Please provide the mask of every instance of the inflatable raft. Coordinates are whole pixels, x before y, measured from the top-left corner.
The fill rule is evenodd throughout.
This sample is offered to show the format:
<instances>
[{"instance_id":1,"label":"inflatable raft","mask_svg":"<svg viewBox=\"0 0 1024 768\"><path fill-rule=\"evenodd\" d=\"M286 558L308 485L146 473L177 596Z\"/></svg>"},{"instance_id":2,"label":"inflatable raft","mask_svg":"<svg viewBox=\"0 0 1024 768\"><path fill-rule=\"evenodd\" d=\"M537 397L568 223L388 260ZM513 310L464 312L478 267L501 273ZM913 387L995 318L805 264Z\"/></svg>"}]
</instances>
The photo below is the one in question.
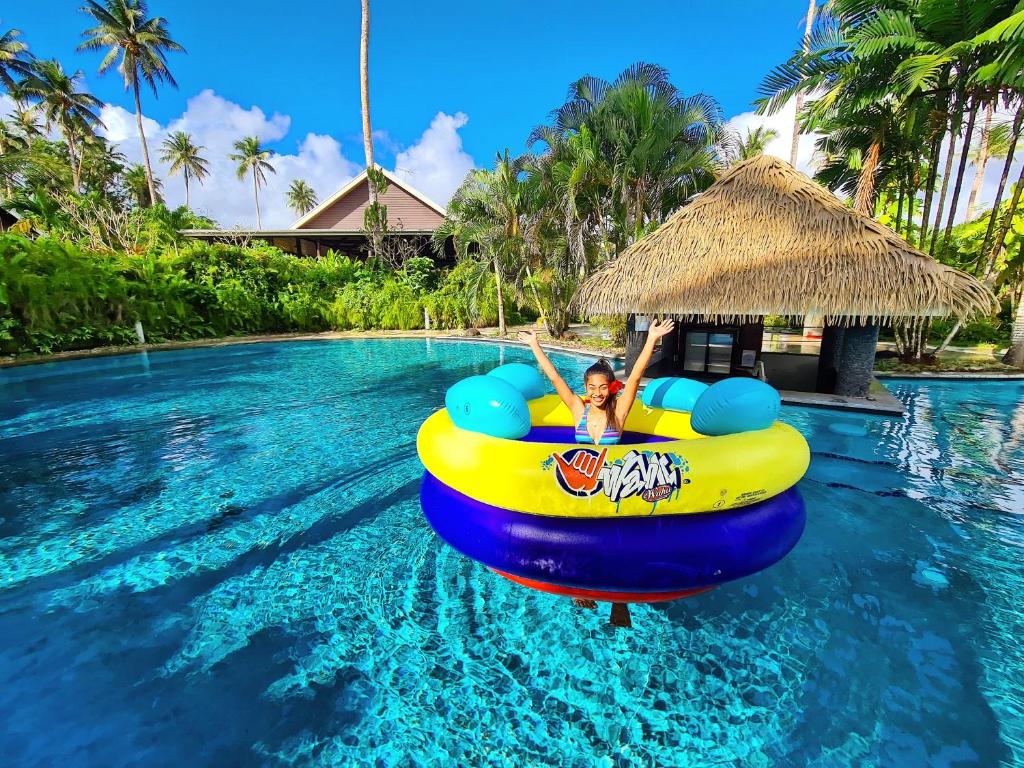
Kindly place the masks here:
<instances>
[{"instance_id":1,"label":"inflatable raft","mask_svg":"<svg viewBox=\"0 0 1024 768\"><path fill-rule=\"evenodd\" d=\"M418 433L417 450L426 469L421 490L423 513L439 536L460 552L521 585L558 594L619 602L647 602L680 598L765 569L785 556L798 542L806 522L803 501L794 486L808 467L809 453L805 440L794 428L776 421L779 405L777 392L753 379L729 379L710 387L683 378L653 381L630 411L621 444L601 446L574 443L571 412L556 395L541 395L540 383L526 373L495 370L492 376L468 378L449 390L445 408L428 417Z\"/></svg>"}]
</instances>

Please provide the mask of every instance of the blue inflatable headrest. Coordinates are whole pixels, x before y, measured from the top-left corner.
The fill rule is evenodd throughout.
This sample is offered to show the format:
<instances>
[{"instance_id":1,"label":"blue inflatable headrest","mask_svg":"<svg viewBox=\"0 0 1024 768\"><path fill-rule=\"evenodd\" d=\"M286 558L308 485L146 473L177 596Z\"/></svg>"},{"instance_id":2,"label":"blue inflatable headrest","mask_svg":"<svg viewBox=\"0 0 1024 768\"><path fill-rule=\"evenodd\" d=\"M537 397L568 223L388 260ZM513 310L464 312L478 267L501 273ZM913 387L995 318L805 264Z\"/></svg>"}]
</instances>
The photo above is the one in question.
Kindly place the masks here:
<instances>
[{"instance_id":1,"label":"blue inflatable headrest","mask_svg":"<svg viewBox=\"0 0 1024 768\"><path fill-rule=\"evenodd\" d=\"M528 400L534 399L543 395L545 390L544 383L539 372L532 366L522 363L510 363L498 367L490 371L487 375L503 379L513 386Z\"/></svg>"},{"instance_id":2,"label":"blue inflatable headrest","mask_svg":"<svg viewBox=\"0 0 1024 768\"><path fill-rule=\"evenodd\" d=\"M698 433L711 436L718 436L768 428L777 419L781 404L779 393L771 386L756 379L736 377L724 379L710 386L697 400L692 410L691 425Z\"/></svg>"},{"instance_id":3,"label":"blue inflatable headrest","mask_svg":"<svg viewBox=\"0 0 1024 768\"><path fill-rule=\"evenodd\" d=\"M505 439L519 439L528 433L531 426L529 408L521 392L501 377L477 375L459 381L448 390L445 397L445 405L454 424L462 429Z\"/></svg>"},{"instance_id":4,"label":"blue inflatable headrest","mask_svg":"<svg viewBox=\"0 0 1024 768\"><path fill-rule=\"evenodd\" d=\"M656 378L646 385L641 397L642 402L648 407L660 408L668 410L691 412L697 400L708 388L708 384L692 379L675 377Z\"/></svg>"}]
</instances>

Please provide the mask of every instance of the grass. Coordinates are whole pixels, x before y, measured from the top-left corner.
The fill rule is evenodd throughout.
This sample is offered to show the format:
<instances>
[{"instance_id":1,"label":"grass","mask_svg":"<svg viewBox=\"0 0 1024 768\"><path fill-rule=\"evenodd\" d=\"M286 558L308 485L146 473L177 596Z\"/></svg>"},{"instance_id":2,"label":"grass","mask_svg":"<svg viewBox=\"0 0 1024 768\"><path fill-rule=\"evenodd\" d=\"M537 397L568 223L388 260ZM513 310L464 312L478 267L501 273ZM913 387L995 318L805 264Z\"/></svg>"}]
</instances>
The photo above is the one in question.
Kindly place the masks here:
<instances>
[{"instance_id":1,"label":"grass","mask_svg":"<svg viewBox=\"0 0 1024 768\"><path fill-rule=\"evenodd\" d=\"M875 370L880 372L905 373L1024 373L1024 369L1003 364L1000 360L994 357L979 356L968 356L943 357L931 363L908 363L895 358L888 358L876 361Z\"/></svg>"}]
</instances>

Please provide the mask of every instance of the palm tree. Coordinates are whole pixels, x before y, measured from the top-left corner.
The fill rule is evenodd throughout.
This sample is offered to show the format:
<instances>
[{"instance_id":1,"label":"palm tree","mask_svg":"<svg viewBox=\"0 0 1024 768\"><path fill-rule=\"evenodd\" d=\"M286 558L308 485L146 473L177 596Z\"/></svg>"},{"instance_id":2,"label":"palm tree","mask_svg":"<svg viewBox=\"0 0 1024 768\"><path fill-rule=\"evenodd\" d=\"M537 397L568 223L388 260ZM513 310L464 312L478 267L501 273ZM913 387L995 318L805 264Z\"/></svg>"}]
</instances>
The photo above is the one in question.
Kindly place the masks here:
<instances>
[{"instance_id":1,"label":"palm tree","mask_svg":"<svg viewBox=\"0 0 1024 768\"><path fill-rule=\"evenodd\" d=\"M259 137L251 136L242 139L234 143L235 154L229 155L229 159L238 163L236 174L240 181L251 171L253 179L254 198L256 207L257 229L261 228L261 222L258 193L259 186L266 184L266 171L277 173L269 161L272 152L261 147Z\"/></svg>"},{"instance_id":2,"label":"palm tree","mask_svg":"<svg viewBox=\"0 0 1024 768\"><path fill-rule=\"evenodd\" d=\"M763 126L759 126L753 129L748 129L746 135L739 144L737 155L739 161L750 159L764 154L767 145L778 137L778 132L773 129L768 129Z\"/></svg>"},{"instance_id":3,"label":"palm tree","mask_svg":"<svg viewBox=\"0 0 1024 768\"><path fill-rule=\"evenodd\" d=\"M57 60L37 60L19 87L30 98L38 101L48 128L58 127L68 147L69 158L72 174L73 189L77 194L81 185L81 152L77 142L83 142L86 135L92 133L93 127L102 124L97 112L102 106L102 102L91 94L78 90L79 81L84 77L81 69L68 77Z\"/></svg>"},{"instance_id":4,"label":"palm tree","mask_svg":"<svg viewBox=\"0 0 1024 768\"><path fill-rule=\"evenodd\" d=\"M163 201L160 194L161 182L157 179L152 180L148 176L145 169L142 165L136 164L129 167L123 174L123 182L133 202L140 208L147 208ZM155 186L155 201L153 195L153 191L150 185L151 181Z\"/></svg>"},{"instance_id":5,"label":"palm tree","mask_svg":"<svg viewBox=\"0 0 1024 768\"><path fill-rule=\"evenodd\" d=\"M796 92L792 138L791 143L791 149L790 164L796 167L798 159L800 128L800 115L803 109L805 94L803 90ZM810 51L811 39L816 9L816 0L808 0L808 10L805 20L805 29L802 50L805 55Z\"/></svg>"},{"instance_id":6,"label":"palm tree","mask_svg":"<svg viewBox=\"0 0 1024 768\"><path fill-rule=\"evenodd\" d=\"M147 18L148 10L144 0L106 0L102 5L94 0L88 0L82 10L95 19L98 25L83 32L87 40L79 46L79 50L109 49L99 66L100 73L105 73L120 56L117 68L124 80L126 90L131 89L134 97L137 127L139 133L151 202L156 203L156 192L142 119L139 80L143 79L157 97L157 82L166 82L175 87L176 83L167 66L166 55L168 51L184 51L183 47L169 36L166 19L159 17Z\"/></svg>"},{"instance_id":7,"label":"palm tree","mask_svg":"<svg viewBox=\"0 0 1024 768\"><path fill-rule=\"evenodd\" d=\"M15 75L22 77L28 74L30 67L30 62L27 56L28 46L18 39L22 33L16 29L10 29L0 35L0 83L10 91L14 90L16 86Z\"/></svg>"},{"instance_id":8,"label":"palm tree","mask_svg":"<svg viewBox=\"0 0 1024 768\"><path fill-rule=\"evenodd\" d=\"M374 164L372 136L370 113L368 72L368 57L370 22L370 11L369 0L361 0L361 28L360 51L360 88L362 123L364 150L367 168L372 168ZM371 198L374 193L373 186L371 182Z\"/></svg>"},{"instance_id":9,"label":"palm tree","mask_svg":"<svg viewBox=\"0 0 1024 768\"><path fill-rule=\"evenodd\" d=\"M1005 159L1009 151L1012 138L1012 127L1010 123L992 123L991 116L993 105L989 105L978 146L971 151L969 158L970 162L975 166L975 175L968 200L966 217L967 221L973 220L988 161L995 159Z\"/></svg>"},{"instance_id":10,"label":"palm tree","mask_svg":"<svg viewBox=\"0 0 1024 768\"><path fill-rule=\"evenodd\" d=\"M175 175L180 172L183 176L185 193L185 207L189 208L189 181L193 178L201 184L203 180L209 173L207 160L201 156L200 152L204 147L195 145L190 135L183 131L177 131L168 136L161 145L162 149L160 157L161 161L170 164L169 173Z\"/></svg>"},{"instance_id":11,"label":"palm tree","mask_svg":"<svg viewBox=\"0 0 1024 768\"><path fill-rule=\"evenodd\" d=\"M294 211L298 217L304 216L308 212L316 207L318 200L315 191L302 179L293 180L287 191L286 196L289 207Z\"/></svg>"}]
</instances>

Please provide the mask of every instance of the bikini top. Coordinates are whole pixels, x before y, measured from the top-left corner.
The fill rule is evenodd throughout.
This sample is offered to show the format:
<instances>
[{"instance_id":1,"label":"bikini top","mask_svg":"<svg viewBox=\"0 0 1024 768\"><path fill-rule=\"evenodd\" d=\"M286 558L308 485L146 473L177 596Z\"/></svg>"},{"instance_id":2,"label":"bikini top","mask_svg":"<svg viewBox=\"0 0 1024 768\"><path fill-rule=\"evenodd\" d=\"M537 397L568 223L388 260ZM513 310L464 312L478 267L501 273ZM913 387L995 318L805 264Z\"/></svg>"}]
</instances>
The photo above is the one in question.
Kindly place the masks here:
<instances>
[{"instance_id":1,"label":"bikini top","mask_svg":"<svg viewBox=\"0 0 1024 768\"><path fill-rule=\"evenodd\" d=\"M585 407L581 420L576 426L575 431L575 441L578 443L588 443L593 444L593 440L587 429L587 423L590 405L588 402ZM621 441L622 432L611 427L611 425L607 425L597 445L612 445L617 444Z\"/></svg>"}]
</instances>

